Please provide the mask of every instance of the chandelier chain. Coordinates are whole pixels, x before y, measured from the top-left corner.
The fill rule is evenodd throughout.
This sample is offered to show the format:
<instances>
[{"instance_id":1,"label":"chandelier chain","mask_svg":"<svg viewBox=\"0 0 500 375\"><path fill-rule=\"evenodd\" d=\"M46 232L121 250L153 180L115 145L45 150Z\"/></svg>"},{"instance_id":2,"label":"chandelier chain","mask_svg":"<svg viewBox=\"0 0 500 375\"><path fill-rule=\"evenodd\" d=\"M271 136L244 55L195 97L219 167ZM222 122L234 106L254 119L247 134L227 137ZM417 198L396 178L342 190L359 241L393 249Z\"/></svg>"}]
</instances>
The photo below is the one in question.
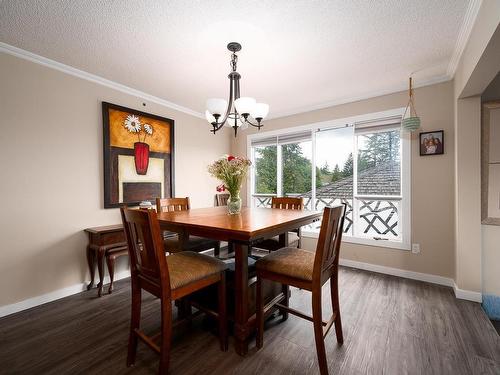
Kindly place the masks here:
<instances>
[{"instance_id":1,"label":"chandelier chain","mask_svg":"<svg viewBox=\"0 0 500 375\"><path fill-rule=\"evenodd\" d=\"M230 64L233 72L236 72L237 66L237 59L238 59L237 55L233 52L231 56L231 60Z\"/></svg>"}]
</instances>

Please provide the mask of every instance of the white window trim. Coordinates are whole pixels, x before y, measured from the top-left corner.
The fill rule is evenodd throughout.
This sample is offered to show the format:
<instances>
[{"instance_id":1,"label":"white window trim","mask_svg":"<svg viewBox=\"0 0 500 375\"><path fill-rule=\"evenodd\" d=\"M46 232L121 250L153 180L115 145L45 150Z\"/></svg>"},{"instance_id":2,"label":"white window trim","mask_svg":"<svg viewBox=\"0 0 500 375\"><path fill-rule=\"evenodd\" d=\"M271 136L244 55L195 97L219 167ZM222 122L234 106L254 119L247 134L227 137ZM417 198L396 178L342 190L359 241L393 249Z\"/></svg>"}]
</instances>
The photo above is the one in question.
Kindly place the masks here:
<instances>
[{"instance_id":1,"label":"white window trim","mask_svg":"<svg viewBox=\"0 0 500 375\"><path fill-rule=\"evenodd\" d=\"M402 232L401 233L402 241L382 240L350 236L343 236L343 242L379 247L406 250L411 250L411 138L410 133L401 130L401 138L402 152L401 159L402 177L401 186L402 192L401 209L403 214L400 216ZM247 136L247 155L249 155L252 162L252 170L247 179L247 202L253 205L254 173L253 169L255 165L251 144L252 140L307 130L311 131L313 146L313 151L315 151L315 131L319 129L345 127L346 124L351 124L378 118L382 118L394 116L403 116L405 107L345 118L280 129L269 131L264 131ZM319 233L303 231L302 236L312 238L318 238ZM315 152L313 152L312 160L313 166L313 179L315 174ZM315 184L313 183L313 192L315 192ZM353 196L353 210L355 205ZM352 161L356 164L356 160Z\"/></svg>"}]
</instances>

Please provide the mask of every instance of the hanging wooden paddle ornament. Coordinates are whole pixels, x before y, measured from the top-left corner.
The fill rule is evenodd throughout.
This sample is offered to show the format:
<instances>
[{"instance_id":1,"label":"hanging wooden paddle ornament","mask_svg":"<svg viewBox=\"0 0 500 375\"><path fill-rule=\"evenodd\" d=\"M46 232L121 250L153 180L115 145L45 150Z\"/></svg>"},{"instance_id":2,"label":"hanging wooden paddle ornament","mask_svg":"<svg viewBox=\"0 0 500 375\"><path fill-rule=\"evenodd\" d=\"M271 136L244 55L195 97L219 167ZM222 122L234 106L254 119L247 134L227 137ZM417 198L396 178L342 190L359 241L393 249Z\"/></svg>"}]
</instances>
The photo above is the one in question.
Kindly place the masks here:
<instances>
[{"instance_id":1,"label":"hanging wooden paddle ornament","mask_svg":"<svg viewBox=\"0 0 500 375\"><path fill-rule=\"evenodd\" d=\"M421 121L417 114L414 103L413 98L414 92L413 94L412 80L412 76L409 79L409 100L404 113L402 123L402 128L407 131L413 132L419 129ZM406 116L408 112L408 117Z\"/></svg>"}]
</instances>

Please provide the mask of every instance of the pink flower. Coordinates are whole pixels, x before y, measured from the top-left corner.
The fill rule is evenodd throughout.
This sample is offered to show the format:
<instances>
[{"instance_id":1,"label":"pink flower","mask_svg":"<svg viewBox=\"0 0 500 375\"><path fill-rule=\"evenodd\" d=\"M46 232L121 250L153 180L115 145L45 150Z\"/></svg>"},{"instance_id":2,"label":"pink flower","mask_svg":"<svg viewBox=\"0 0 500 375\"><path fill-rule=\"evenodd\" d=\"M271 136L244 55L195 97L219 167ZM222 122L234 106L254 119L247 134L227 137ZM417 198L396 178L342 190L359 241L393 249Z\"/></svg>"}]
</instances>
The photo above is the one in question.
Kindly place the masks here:
<instances>
[{"instance_id":1,"label":"pink flower","mask_svg":"<svg viewBox=\"0 0 500 375\"><path fill-rule=\"evenodd\" d=\"M227 160L230 161L235 159L235 157L231 155L229 155Z\"/></svg>"},{"instance_id":2,"label":"pink flower","mask_svg":"<svg viewBox=\"0 0 500 375\"><path fill-rule=\"evenodd\" d=\"M223 192L227 189L226 188L224 184L222 184L218 186L216 188L217 193L218 192Z\"/></svg>"}]
</instances>

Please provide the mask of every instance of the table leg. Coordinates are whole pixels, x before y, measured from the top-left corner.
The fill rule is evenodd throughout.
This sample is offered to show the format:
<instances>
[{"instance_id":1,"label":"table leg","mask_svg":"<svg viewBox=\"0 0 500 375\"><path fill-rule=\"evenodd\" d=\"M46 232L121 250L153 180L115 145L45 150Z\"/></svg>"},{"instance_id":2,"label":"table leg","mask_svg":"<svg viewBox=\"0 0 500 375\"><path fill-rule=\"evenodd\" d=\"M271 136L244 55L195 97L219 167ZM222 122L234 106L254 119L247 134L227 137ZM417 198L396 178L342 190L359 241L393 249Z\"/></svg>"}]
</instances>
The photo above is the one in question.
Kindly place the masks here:
<instances>
[{"instance_id":1,"label":"table leg","mask_svg":"<svg viewBox=\"0 0 500 375\"><path fill-rule=\"evenodd\" d=\"M286 232L279 235L279 244L280 248L287 247L289 243L289 234L290 233Z\"/></svg>"},{"instance_id":2,"label":"table leg","mask_svg":"<svg viewBox=\"0 0 500 375\"><path fill-rule=\"evenodd\" d=\"M98 286L98 297L102 297L102 292L104 280L104 266L105 250L100 247L99 247L97 251L97 261L99 277L100 280L97 286Z\"/></svg>"},{"instance_id":3,"label":"table leg","mask_svg":"<svg viewBox=\"0 0 500 375\"><path fill-rule=\"evenodd\" d=\"M89 290L93 287L94 283L95 273L95 252L93 248L89 245L87 245L86 252L86 256L90 274L90 282L87 286L87 290Z\"/></svg>"},{"instance_id":4,"label":"table leg","mask_svg":"<svg viewBox=\"0 0 500 375\"><path fill-rule=\"evenodd\" d=\"M232 244L235 252L235 323L234 327L235 341L235 350L240 355L246 355L248 351L248 344L247 340L249 335L248 318L248 245L236 242Z\"/></svg>"}]
</instances>

